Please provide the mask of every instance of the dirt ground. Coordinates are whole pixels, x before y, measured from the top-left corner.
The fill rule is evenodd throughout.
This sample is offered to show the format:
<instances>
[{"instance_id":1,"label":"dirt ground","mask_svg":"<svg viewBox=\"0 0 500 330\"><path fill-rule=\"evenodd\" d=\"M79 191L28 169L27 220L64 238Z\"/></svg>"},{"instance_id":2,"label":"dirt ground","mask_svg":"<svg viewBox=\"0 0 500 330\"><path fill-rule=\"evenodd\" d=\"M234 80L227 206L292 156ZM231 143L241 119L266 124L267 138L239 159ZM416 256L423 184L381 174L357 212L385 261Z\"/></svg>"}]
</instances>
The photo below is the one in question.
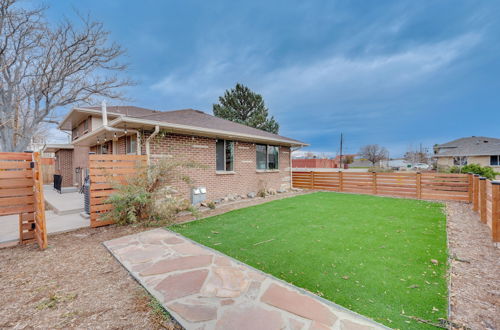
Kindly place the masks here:
<instances>
[{"instance_id":1,"label":"dirt ground","mask_svg":"<svg viewBox=\"0 0 500 330\"><path fill-rule=\"evenodd\" d=\"M465 325L472 329L500 329L500 248L495 248L491 240L491 233L488 227L480 222L478 215L472 211L470 205L450 202L447 204L448 222L448 232L450 263L450 301L451 321Z\"/></svg>"},{"instance_id":2,"label":"dirt ground","mask_svg":"<svg viewBox=\"0 0 500 330\"><path fill-rule=\"evenodd\" d=\"M126 270L118 264L100 242L145 230L142 228L109 226L95 229L87 228L71 232L49 236L49 249L40 252L34 244L0 249L0 328L30 329L34 328L45 329L61 328L114 329L181 329L172 322L162 317L160 312L155 308L145 290L129 276Z\"/></svg>"}]
</instances>

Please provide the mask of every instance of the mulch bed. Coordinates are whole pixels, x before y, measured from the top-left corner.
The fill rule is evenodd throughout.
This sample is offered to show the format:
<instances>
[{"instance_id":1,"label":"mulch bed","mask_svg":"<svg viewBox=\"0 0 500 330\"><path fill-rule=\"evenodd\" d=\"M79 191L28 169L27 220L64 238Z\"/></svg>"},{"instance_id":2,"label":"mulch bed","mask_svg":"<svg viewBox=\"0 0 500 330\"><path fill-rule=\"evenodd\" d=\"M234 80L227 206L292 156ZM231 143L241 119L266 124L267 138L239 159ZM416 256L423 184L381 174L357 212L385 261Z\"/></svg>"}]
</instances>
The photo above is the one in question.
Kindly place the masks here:
<instances>
[{"instance_id":1,"label":"mulch bed","mask_svg":"<svg viewBox=\"0 0 500 330\"><path fill-rule=\"evenodd\" d=\"M451 279L450 290L450 301L451 321L473 329L500 329L500 248L495 248L491 240L491 233L488 226L480 222L478 214L472 212L470 204L447 202L448 222L448 232L450 263L450 275Z\"/></svg>"}]
</instances>

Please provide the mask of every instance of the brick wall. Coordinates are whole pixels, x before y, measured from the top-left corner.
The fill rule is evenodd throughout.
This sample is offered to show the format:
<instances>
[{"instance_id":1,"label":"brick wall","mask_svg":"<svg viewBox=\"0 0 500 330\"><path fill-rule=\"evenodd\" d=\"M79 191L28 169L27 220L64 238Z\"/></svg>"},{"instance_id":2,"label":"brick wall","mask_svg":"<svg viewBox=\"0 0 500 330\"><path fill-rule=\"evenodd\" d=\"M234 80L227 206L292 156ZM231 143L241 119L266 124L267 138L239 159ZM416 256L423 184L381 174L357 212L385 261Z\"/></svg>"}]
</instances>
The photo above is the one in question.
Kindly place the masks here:
<instances>
[{"instance_id":1,"label":"brick wall","mask_svg":"<svg viewBox=\"0 0 500 330\"><path fill-rule=\"evenodd\" d=\"M55 153L56 158L55 165L55 174L59 174L62 175L62 187L68 187L73 186L73 150L69 150L61 149Z\"/></svg>"},{"instance_id":2,"label":"brick wall","mask_svg":"<svg viewBox=\"0 0 500 330\"><path fill-rule=\"evenodd\" d=\"M165 158L180 161L196 162L199 166L195 169L183 170L194 181L192 186L203 186L207 188L207 198L212 199L221 198L231 194L245 195L249 192L255 192L263 188L271 189L290 188L290 148L281 146L279 150L279 171L256 171L256 148L254 143L235 141L234 150L234 173L222 174L216 171L216 139L173 134L169 134L163 137L154 137L150 144L151 159ZM190 188L186 183L176 185L181 192L189 196ZM148 135L141 139L142 154L145 154L145 141Z\"/></svg>"}]
</instances>

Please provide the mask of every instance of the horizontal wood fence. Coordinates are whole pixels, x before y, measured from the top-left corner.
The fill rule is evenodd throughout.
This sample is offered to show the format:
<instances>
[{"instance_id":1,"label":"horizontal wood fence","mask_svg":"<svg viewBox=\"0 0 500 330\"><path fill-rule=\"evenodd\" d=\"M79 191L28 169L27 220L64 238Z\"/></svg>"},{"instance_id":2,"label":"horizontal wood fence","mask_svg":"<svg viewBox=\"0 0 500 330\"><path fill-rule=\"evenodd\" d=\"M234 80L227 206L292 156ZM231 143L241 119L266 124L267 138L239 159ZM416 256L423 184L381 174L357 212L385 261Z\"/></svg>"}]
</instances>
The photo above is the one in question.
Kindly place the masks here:
<instances>
[{"instance_id":1,"label":"horizontal wood fence","mask_svg":"<svg viewBox=\"0 0 500 330\"><path fill-rule=\"evenodd\" d=\"M472 185L473 189L472 196L472 209L479 213L480 220L490 228L493 242L497 243L500 242L500 181L492 181L482 178L478 175L474 175Z\"/></svg>"},{"instance_id":2,"label":"horizontal wood fence","mask_svg":"<svg viewBox=\"0 0 500 330\"><path fill-rule=\"evenodd\" d=\"M43 180L41 172L41 162L39 153L22 153L2 152L0 155L0 216L11 215L19 215L19 239L21 243L25 243L36 241L41 249L47 248L47 234L45 218L44 198L43 191Z\"/></svg>"},{"instance_id":3,"label":"horizontal wood fence","mask_svg":"<svg viewBox=\"0 0 500 330\"><path fill-rule=\"evenodd\" d=\"M293 171L292 178L294 187L301 188L330 190L335 191L402 197L422 199L441 200L450 200L470 202L472 197L471 176L464 174L419 173L380 173L358 172L301 172Z\"/></svg>"},{"instance_id":4,"label":"horizontal wood fence","mask_svg":"<svg viewBox=\"0 0 500 330\"><path fill-rule=\"evenodd\" d=\"M136 173L139 167L147 165L147 155L89 155L89 162L90 186L90 213L91 227L98 227L115 223L112 219L103 220L102 215L111 210L113 205L106 203L107 198L117 190L114 189L116 183L126 183L128 178Z\"/></svg>"},{"instance_id":5,"label":"horizontal wood fence","mask_svg":"<svg viewBox=\"0 0 500 330\"><path fill-rule=\"evenodd\" d=\"M421 199L430 200L459 201L471 203L472 210L479 213L481 221L491 229L492 240L500 243L500 181L490 181L477 175L467 174L421 173L381 173L331 172L318 172L292 171L292 186L298 188L327 190L343 192Z\"/></svg>"}]
</instances>

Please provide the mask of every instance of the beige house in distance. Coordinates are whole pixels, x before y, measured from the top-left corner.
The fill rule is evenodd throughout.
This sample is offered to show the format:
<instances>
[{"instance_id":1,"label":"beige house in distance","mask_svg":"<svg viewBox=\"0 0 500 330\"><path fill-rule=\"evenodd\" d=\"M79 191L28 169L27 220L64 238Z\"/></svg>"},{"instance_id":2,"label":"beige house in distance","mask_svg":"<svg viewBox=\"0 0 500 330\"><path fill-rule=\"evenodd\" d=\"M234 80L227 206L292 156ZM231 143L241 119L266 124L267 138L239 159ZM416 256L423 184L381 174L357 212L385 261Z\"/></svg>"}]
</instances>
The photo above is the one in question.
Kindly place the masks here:
<instances>
[{"instance_id":1,"label":"beige house in distance","mask_svg":"<svg viewBox=\"0 0 500 330\"><path fill-rule=\"evenodd\" d=\"M493 168L496 172L500 172L500 139L496 138L477 136L461 138L446 143L437 145L434 147L434 151L438 168L444 168L454 166L463 166L469 164L478 164L482 166L488 166Z\"/></svg>"}]
</instances>

